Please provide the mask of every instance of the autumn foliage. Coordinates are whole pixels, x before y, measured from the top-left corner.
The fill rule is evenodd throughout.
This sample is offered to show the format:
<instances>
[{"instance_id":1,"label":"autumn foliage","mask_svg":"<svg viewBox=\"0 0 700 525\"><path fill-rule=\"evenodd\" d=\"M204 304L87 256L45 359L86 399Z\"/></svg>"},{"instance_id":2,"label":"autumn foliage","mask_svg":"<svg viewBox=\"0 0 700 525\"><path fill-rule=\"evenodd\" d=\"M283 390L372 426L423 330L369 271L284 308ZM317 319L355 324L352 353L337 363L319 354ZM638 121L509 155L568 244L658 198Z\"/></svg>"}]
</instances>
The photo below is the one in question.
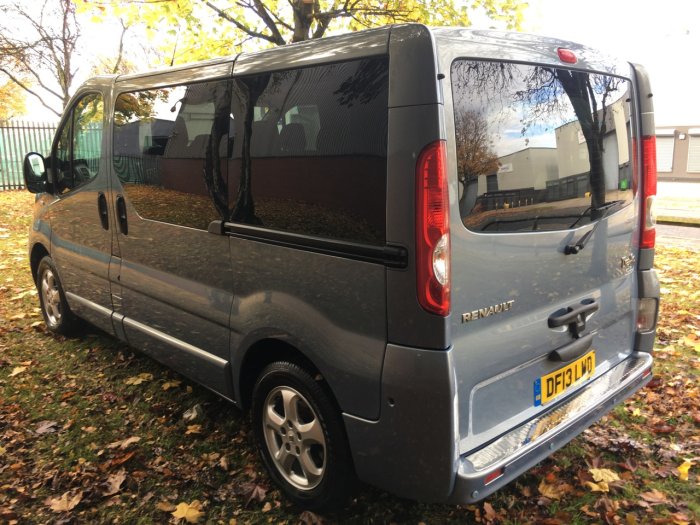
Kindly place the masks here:
<instances>
[{"instance_id":1,"label":"autumn foliage","mask_svg":"<svg viewBox=\"0 0 700 525\"><path fill-rule=\"evenodd\" d=\"M227 403L112 338L87 327L82 338L68 339L46 333L28 268L26 246L33 197L25 192L0 192L0 523L365 523L537 523L555 525L578 523L696 525L700 519L700 306L700 252L663 244L656 253L663 301L652 383L570 444L480 504L464 506L426 505L399 499L365 486L346 510L322 516L291 507L270 484L254 451L248 419Z\"/></svg>"}]
</instances>

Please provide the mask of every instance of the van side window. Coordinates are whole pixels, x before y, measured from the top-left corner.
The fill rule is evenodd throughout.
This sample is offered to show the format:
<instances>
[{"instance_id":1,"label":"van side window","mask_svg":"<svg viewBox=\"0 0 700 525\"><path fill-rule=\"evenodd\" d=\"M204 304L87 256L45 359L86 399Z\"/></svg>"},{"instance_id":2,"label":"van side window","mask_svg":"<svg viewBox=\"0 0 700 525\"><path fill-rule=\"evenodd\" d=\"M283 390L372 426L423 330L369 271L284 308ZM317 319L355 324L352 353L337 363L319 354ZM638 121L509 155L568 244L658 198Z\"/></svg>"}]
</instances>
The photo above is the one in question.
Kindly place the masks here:
<instances>
[{"instance_id":1,"label":"van side window","mask_svg":"<svg viewBox=\"0 0 700 525\"><path fill-rule=\"evenodd\" d=\"M306 68L272 72L234 78L232 105L237 139L229 165L229 220L292 233L380 245L385 242L385 219L388 100L388 59L380 57Z\"/></svg>"},{"instance_id":2,"label":"van side window","mask_svg":"<svg viewBox=\"0 0 700 525\"><path fill-rule=\"evenodd\" d=\"M233 139L229 139L230 105L230 81L222 80L119 94L115 102L113 148L114 152L113 165L126 194L138 213L143 218L194 228L206 230L211 221L223 219L226 208L227 182L227 168L226 159Z\"/></svg>"},{"instance_id":3,"label":"van side window","mask_svg":"<svg viewBox=\"0 0 700 525\"><path fill-rule=\"evenodd\" d=\"M486 233L563 230L580 227L632 203L633 194L631 137L633 133L630 82L622 77L545 66L472 60L455 60L451 67L460 211L465 226L470 230Z\"/></svg>"},{"instance_id":4,"label":"van side window","mask_svg":"<svg viewBox=\"0 0 700 525\"><path fill-rule=\"evenodd\" d=\"M70 118L66 120L64 126L59 133L59 138L53 154L52 164L55 168L55 188L57 193L64 194L94 179L98 173L101 156L104 113L104 106L102 96L96 93L86 95L80 99L72 109Z\"/></svg>"}]
</instances>

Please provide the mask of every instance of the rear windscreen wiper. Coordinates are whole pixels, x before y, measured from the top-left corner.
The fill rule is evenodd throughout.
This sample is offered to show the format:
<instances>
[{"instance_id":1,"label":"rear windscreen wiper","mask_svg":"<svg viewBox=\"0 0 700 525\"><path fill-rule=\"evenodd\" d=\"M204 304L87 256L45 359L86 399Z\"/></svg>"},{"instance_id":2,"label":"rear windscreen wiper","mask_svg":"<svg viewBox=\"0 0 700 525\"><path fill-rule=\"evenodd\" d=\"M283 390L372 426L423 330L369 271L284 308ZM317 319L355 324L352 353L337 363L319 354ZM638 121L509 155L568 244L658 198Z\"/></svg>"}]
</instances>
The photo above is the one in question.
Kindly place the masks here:
<instances>
[{"instance_id":1,"label":"rear windscreen wiper","mask_svg":"<svg viewBox=\"0 0 700 525\"><path fill-rule=\"evenodd\" d=\"M585 233L583 235L577 242L568 244L564 247L564 254L566 255L579 253L585 246L590 239L600 223L602 219L609 215L612 210L616 208L626 201L620 200L614 200L606 203L596 208L590 208L592 217L594 212L598 213L602 212L598 219L592 228Z\"/></svg>"}]
</instances>

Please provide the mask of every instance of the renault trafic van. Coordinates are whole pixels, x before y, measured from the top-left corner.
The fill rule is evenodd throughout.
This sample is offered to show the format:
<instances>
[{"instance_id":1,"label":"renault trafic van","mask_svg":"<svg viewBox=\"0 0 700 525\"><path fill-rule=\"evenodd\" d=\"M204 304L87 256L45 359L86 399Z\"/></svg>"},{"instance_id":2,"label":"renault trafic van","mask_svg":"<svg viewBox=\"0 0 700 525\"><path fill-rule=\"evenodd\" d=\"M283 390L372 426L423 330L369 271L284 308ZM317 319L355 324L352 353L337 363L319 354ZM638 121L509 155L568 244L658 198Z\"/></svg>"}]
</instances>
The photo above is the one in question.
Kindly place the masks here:
<instances>
[{"instance_id":1,"label":"renault trafic van","mask_svg":"<svg viewBox=\"0 0 700 525\"><path fill-rule=\"evenodd\" d=\"M649 80L644 69L574 43L516 33L428 27L409 23L155 72L94 78L80 87L67 108L48 156L30 153L25 160L26 187L37 195L28 251L46 325L53 331L66 334L82 318L250 411L262 458L272 478L294 502L308 509L341 504L356 478L401 496L425 501L463 503L481 500L556 450L650 380L659 295L653 264L655 235L652 205L656 189L654 120Z\"/></svg>"}]
</instances>

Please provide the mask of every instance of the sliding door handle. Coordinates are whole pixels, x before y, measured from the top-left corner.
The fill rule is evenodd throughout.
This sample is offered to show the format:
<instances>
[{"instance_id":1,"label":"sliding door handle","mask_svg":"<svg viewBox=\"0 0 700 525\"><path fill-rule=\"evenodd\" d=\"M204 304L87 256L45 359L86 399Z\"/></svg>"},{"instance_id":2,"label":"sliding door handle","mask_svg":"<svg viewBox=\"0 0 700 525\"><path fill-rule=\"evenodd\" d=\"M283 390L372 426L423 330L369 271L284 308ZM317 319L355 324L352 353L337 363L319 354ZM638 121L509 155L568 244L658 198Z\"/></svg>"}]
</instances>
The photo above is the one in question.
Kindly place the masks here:
<instances>
[{"instance_id":1,"label":"sliding door handle","mask_svg":"<svg viewBox=\"0 0 700 525\"><path fill-rule=\"evenodd\" d=\"M98 213L100 218L101 224L104 230L109 230L109 223L107 203L106 197L103 192L98 192Z\"/></svg>"},{"instance_id":2,"label":"sliding door handle","mask_svg":"<svg viewBox=\"0 0 700 525\"><path fill-rule=\"evenodd\" d=\"M119 228L122 234L128 235L128 225L126 207L124 198L122 195L118 195L116 199L116 203L117 217L119 225Z\"/></svg>"}]
</instances>

